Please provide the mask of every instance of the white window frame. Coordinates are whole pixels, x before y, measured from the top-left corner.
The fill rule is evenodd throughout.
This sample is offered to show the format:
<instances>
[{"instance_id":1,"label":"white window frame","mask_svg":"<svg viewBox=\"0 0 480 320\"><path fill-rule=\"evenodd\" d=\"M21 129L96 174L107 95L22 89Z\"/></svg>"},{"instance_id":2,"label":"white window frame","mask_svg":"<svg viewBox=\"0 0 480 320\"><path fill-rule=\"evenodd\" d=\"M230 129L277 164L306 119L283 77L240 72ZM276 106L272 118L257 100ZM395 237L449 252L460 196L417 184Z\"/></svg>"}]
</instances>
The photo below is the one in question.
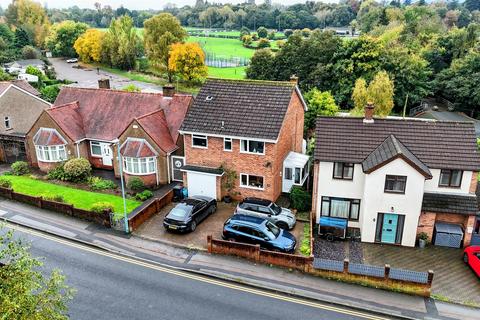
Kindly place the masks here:
<instances>
[{"instance_id":1,"label":"white window frame","mask_svg":"<svg viewBox=\"0 0 480 320\"><path fill-rule=\"evenodd\" d=\"M198 135L192 134L192 138L191 143L193 148L208 149L208 136L204 135ZM198 138L203 139L203 137L206 141L206 146L200 146L194 145L194 138Z\"/></svg>"},{"instance_id":2,"label":"white window frame","mask_svg":"<svg viewBox=\"0 0 480 320\"><path fill-rule=\"evenodd\" d=\"M49 162L53 163L60 162L67 160L67 152L65 146L66 145L55 145L49 146L35 145L37 160L43 162ZM63 158L61 154L61 153L63 153Z\"/></svg>"},{"instance_id":3,"label":"white window frame","mask_svg":"<svg viewBox=\"0 0 480 320\"><path fill-rule=\"evenodd\" d=\"M265 178L264 176L252 174L240 173L240 187L245 188L257 190L264 190L265 186ZM261 177L263 180L263 187L254 187L249 185L250 181L250 176L252 176ZM247 176L247 185L244 185L242 182L243 179L242 178L243 176Z\"/></svg>"},{"instance_id":4,"label":"white window frame","mask_svg":"<svg viewBox=\"0 0 480 320\"><path fill-rule=\"evenodd\" d=\"M139 176L155 174L156 172L156 157L143 157L139 158L131 157L122 157L123 161L123 171L128 174L133 175ZM145 164L145 170L143 173L142 166L142 162L146 163ZM149 166L153 164L153 169Z\"/></svg>"},{"instance_id":5,"label":"white window frame","mask_svg":"<svg viewBox=\"0 0 480 320\"><path fill-rule=\"evenodd\" d=\"M223 150L228 152L232 152L233 150L233 139L231 138L224 137L223 142ZM230 149L226 149L225 144L226 146L226 142L230 142Z\"/></svg>"},{"instance_id":6,"label":"white window frame","mask_svg":"<svg viewBox=\"0 0 480 320\"><path fill-rule=\"evenodd\" d=\"M12 128L11 124L11 120L9 116L5 116L4 119L4 123L5 127L7 130Z\"/></svg>"},{"instance_id":7,"label":"white window frame","mask_svg":"<svg viewBox=\"0 0 480 320\"><path fill-rule=\"evenodd\" d=\"M90 141L90 152L92 157L101 157L103 156L102 147L102 143L101 143L97 141ZM95 154L93 151L93 145L98 146L100 149L100 154Z\"/></svg>"},{"instance_id":8,"label":"white window frame","mask_svg":"<svg viewBox=\"0 0 480 320\"><path fill-rule=\"evenodd\" d=\"M249 140L244 139L240 140L240 153L250 154L261 155L265 155L266 145L264 141L256 140ZM259 143L263 143L263 152L251 152L249 151L250 147L250 142L253 141ZM246 142L245 147L246 145L246 151L244 150L243 149L244 142Z\"/></svg>"}]
</instances>

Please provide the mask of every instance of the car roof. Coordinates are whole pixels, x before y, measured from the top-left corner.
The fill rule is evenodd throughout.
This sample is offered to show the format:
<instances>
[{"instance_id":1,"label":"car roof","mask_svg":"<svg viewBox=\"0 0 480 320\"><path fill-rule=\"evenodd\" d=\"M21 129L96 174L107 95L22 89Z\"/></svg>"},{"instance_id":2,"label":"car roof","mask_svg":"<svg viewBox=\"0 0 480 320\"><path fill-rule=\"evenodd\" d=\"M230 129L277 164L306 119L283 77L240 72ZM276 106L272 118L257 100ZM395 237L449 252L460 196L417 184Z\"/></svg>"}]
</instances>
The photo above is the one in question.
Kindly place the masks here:
<instances>
[{"instance_id":1,"label":"car roof","mask_svg":"<svg viewBox=\"0 0 480 320\"><path fill-rule=\"evenodd\" d=\"M206 202L205 200L196 198L186 198L181 201L181 203L192 206L194 206L200 203Z\"/></svg>"},{"instance_id":2,"label":"car roof","mask_svg":"<svg viewBox=\"0 0 480 320\"><path fill-rule=\"evenodd\" d=\"M243 200L244 203L248 203L260 205L268 206L272 203L270 200L259 198L252 197L248 197Z\"/></svg>"},{"instance_id":3,"label":"car roof","mask_svg":"<svg viewBox=\"0 0 480 320\"><path fill-rule=\"evenodd\" d=\"M240 214L236 214L230 218L230 221L235 223L239 222L242 224L249 225L253 225L258 226L266 223L266 220L260 217L246 215Z\"/></svg>"}]
</instances>

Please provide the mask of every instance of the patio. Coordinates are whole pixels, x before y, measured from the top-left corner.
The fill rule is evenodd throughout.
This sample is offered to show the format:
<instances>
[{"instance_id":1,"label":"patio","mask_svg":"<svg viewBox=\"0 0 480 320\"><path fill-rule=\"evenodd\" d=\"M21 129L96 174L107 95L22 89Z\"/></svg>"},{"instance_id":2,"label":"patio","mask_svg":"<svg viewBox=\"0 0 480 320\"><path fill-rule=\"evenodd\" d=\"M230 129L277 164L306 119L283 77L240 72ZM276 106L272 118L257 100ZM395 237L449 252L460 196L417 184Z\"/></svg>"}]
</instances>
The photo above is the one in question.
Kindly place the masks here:
<instances>
[{"instance_id":1,"label":"patio","mask_svg":"<svg viewBox=\"0 0 480 320\"><path fill-rule=\"evenodd\" d=\"M327 259L340 260L347 258L352 262L381 266L388 263L392 267L418 271L427 271L432 269L435 273L432 289L432 293L435 298L466 304L480 306L480 281L468 266L463 263L463 250L436 246L429 246L425 249L396 246L346 241L339 241L329 242L318 237L315 239L314 252L315 257L319 257Z\"/></svg>"}]
</instances>

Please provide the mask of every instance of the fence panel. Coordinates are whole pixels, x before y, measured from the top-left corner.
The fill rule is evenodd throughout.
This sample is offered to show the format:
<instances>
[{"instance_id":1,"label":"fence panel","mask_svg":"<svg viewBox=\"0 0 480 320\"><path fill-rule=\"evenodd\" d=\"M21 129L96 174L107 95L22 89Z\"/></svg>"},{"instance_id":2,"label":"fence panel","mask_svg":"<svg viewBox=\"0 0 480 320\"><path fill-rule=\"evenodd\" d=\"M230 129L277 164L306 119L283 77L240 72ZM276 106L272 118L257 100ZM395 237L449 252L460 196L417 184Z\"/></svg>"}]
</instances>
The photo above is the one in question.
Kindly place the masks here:
<instances>
[{"instance_id":1,"label":"fence panel","mask_svg":"<svg viewBox=\"0 0 480 320\"><path fill-rule=\"evenodd\" d=\"M335 260L325 259L315 258L313 263L313 267L317 269L320 269L330 271L343 272L344 266L344 262Z\"/></svg>"},{"instance_id":2,"label":"fence panel","mask_svg":"<svg viewBox=\"0 0 480 320\"><path fill-rule=\"evenodd\" d=\"M395 268L391 268L390 271L389 278L391 279L412 282L416 283L427 284L428 282L428 272L421 272L409 270Z\"/></svg>"},{"instance_id":3,"label":"fence panel","mask_svg":"<svg viewBox=\"0 0 480 320\"><path fill-rule=\"evenodd\" d=\"M129 214L128 219L129 227L131 232L137 229L138 227L152 216L160 211L165 206L172 202L173 196L173 190L171 190L161 198L154 198L146 202L137 208Z\"/></svg>"},{"instance_id":4,"label":"fence panel","mask_svg":"<svg viewBox=\"0 0 480 320\"><path fill-rule=\"evenodd\" d=\"M354 274L358 275L362 275L376 277L384 277L385 275L385 269L384 267L374 266L356 263L350 263L348 267L348 272Z\"/></svg>"}]
</instances>

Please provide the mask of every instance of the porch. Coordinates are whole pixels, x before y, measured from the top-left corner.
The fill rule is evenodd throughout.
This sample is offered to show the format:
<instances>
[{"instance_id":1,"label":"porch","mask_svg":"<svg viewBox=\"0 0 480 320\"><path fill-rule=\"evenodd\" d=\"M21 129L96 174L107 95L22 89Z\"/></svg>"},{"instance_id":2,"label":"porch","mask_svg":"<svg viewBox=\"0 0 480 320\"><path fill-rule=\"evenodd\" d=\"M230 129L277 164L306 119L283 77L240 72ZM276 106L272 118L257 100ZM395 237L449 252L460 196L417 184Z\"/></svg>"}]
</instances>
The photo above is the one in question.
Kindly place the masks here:
<instances>
[{"instance_id":1,"label":"porch","mask_svg":"<svg viewBox=\"0 0 480 320\"><path fill-rule=\"evenodd\" d=\"M309 175L310 169L310 156L303 154L291 151L284 160L283 163L282 188L282 192L286 193L290 192L293 186L303 186Z\"/></svg>"}]
</instances>

